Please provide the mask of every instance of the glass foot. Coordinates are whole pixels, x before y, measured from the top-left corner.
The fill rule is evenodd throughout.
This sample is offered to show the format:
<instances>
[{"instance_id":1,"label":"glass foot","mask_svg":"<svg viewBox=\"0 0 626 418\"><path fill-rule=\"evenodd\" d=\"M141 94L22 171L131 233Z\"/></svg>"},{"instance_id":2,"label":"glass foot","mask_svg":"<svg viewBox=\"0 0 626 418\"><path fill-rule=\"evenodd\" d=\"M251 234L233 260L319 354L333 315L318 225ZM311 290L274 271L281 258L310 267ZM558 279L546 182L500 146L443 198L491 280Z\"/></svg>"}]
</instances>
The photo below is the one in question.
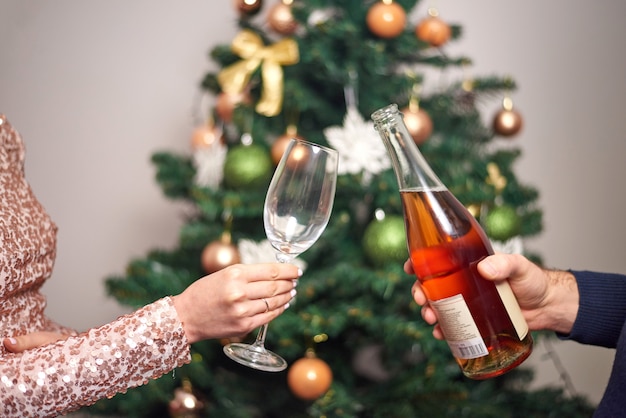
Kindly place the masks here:
<instances>
[{"instance_id":1,"label":"glass foot","mask_svg":"<svg viewBox=\"0 0 626 418\"><path fill-rule=\"evenodd\" d=\"M266 349L262 346L252 344L236 343L232 343L224 346L223 350L226 355L233 360L243 365L259 370L273 372L278 372L287 368L287 362L281 357L275 353Z\"/></svg>"}]
</instances>

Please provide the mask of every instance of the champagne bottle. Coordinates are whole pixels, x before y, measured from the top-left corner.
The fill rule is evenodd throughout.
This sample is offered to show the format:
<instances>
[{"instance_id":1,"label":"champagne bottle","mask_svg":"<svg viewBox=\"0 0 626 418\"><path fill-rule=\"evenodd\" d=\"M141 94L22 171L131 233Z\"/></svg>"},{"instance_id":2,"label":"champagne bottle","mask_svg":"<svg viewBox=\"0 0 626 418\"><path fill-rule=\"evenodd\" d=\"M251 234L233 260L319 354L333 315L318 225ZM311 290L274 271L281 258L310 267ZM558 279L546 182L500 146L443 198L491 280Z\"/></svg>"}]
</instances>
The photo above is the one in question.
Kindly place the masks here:
<instances>
[{"instance_id":1,"label":"champagne bottle","mask_svg":"<svg viewBox=\"0 0 626 418\"><path fill-rule=\"evenodd\" d=\"M532 350L533 338L507 281L495 283L482 278L477 271L478 262L493 252L490 241L477 221L446 187L436 175L421 154L409 133L397 106L393 104L373 112L372 120L388 151L397 180L403 205L408 249L415 273L423 288L431 306L435 311L440 325L451 352L465 375L473 379L486 379L500 375L518 366L529 356Z\"/></svg>"}]
</instances>

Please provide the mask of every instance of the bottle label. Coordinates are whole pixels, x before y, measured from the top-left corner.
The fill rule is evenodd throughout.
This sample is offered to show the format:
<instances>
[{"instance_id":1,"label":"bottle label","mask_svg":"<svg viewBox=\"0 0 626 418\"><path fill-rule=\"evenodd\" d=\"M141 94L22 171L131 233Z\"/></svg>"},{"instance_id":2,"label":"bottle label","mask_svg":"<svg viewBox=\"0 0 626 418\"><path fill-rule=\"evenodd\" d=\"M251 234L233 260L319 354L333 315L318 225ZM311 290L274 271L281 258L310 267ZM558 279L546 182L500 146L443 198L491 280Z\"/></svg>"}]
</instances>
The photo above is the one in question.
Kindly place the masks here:
<instances>
[{"instance_id":1,"label":"bottle label","mask_svg":"<svg viewBox=\"0 0 626 418\"><path fill-rule=\"evenodd\" d=\"M496 288L500 296L504 306L508 314L520 340L524 339L528 333L529 329L518 303L507 281L501 281L496 283Z\"/></svg>"},{"instance_id":2,"label":"bottle label","mask_svg":"<svg viewBox=\"0 0 626 418\"><path fill-rule=\"evenodd\" d=\"M460 294L454 296L434 301L430 301L430 305L435 311L437 315L439 324L444 334L446 340L454 356L461 359L471 359L485 356L489 354L488 350L480 334L477 326L462 295Z\"/></svg>"}]
</instances>

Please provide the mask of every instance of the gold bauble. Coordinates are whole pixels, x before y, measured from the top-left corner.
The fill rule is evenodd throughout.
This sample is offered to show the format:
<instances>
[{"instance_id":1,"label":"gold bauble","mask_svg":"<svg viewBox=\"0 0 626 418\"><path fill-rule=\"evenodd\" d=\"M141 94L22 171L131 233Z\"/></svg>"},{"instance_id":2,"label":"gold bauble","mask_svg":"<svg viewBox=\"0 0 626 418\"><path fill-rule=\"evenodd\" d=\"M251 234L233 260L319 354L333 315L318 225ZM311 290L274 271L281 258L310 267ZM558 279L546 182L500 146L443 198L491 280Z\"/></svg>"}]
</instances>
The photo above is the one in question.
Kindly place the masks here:
<instances>
[{"instance_id":1,"label":"gold bauble","mask_svg":"<svg viewBox=\"0 0 626 418\"><path fill-rule=\"evenodd\" d=\"M277 166L284 153L291 139L295 137L289 134L283 134L277 138L272 145L271 150L271 157L273 164Z\"/></svg>"},{"instance_id":2,"label":"gold bauble","mask_svg":"<svg viewBox=\"0 0 626 418\"><path fill-rule=\"evenodd\" d=\"M288 386L294 395L303 400L315 400L324 394L329 388L332 383L333 378L332 371L326 362L318 358L310 351L305 357L299 359L292 364L287 375Z\"/></svg>"},{"instance_id":3,"label":"gold bauble","mask_svg":"<svg viewBox=\"0 0 626 418\"><path fill-rule=\"evenodd\" d=\"M298 168L298 166L306 162L309 157L309 147L298 144L294 146L285 164L285 167L294 170ZM271 151L273 160L275 165L278 165L284 154L289 144L292 139L303 140L303 138L296 135L285 134L278 138L272 147Z\"/></svg>"},{"instance_id":4,"label":"gold bauble","mask_svg":"<svg viewBox=\"0 0 626 418\"><path fill-rule=\"evenodd\" d=\"M247 335L242 335L244 336L235 337L221 338L219 341L222 346L225 346L232 343L239 343L244 342L245 338L246 340Z\"/></svg>"},{"instance_id":5,"label":"gold bauble","mask_svg":"<svg viewBox=\"0 0 626 418\"><path fill-rule=\"evenodd\" d=\"M217 97L215 110L218 116L225 122L231 122L232 120L233 113L236 107L243 104L249 104L251 101L250 97L246 92L238 94L232 94L221 92Z\"/></svg>"},{"instance_id":6,"label":"gold bauble","mask_svg":"<svg viewBox=\"0 0 626 418\"><path fill-rule=\"evenodd\" d=\"M451 29L449 25L438 17L434 16L429 16L423 20L416 26L415 33L418 38L423 41L428 43L432 46L437 47L446 43L451 38Z\"/></svg>"},{"instance_id":7,"label":"gold bauble","mask_svg":"<svg viewBox=\"0 0 626 418\"><path fill-rule=\"evenodd\" d=\"M274 5L268 13L267 18L268 25L277 33L287 36L293 34L296 30L298 25L292 13L291 6L291 2L283 1Z\"/></svg>"},{"instance_id":8,"label":"gold bauble","mask_svg":"<svg viewBox=\"0 0 626 418\"><path fill-rule=\"evenodd\" d=\"M297 134L297 127L294 125L289 125L287 128L285 133L276 138L271 148L271 158L274 165L278 165L291 139L295 139L304 140L304 138Z\"/></svg>"},{"instance_id":9,"label":"gold bauble","mask_svg":"<svg viewBox=\"0 0 626 418\"><path fill-rule=\"evenodd\" d=\"M229 266L240 262L240 255L236 246L232 245L230 241L230 234L225 233L220 240L214 241L208 244L203 250L201 256L201 263L204 270L207 274L213 273Z\"/></svg>"},{"instance_id":10,"label":"gold bauble","mask_svg":"<svg viewBox=\"0 0 626 418\"><path fill-rule=\"evenodd\" d=\"M195 128L192 134L191 145L194 150L213 147L212 146L222 140L222 131L211 123L207 123L199 126Z\"/></svg>"},{"instance_id":11,"label":"gold bauble","mask_svg":"<svg viewBox=\"0 0 626 418\"><path fill-rule=\"evenodd\" d=\"M238 12L244 15L251 16L259 12L263 4L263 0L233 0L233 4Z\"/></svg>"},{"instance_id":12,"label":"gold bauble","mask_svg":"<svg viewBox=\"0 0 626 418\"><path fill-rule=\"evenodd\" d=\"M523 125L523 121L520 113L513 109L501 109L495 116L493 122L493 129L495 133L501 136L508 137L512 136L518 133L521 129Z\"/></svg>"},{"instance_id":13,"label":"gold bauble","mask_svg":"<svg viewBox=\"0 0 626 418\"><path fill-rule=\"evenodd\" d=\"M174 398L168 403L168 411L171 418L193 418L200 417L204 408L204 403L196 394L192 387L191 383L188 379L184 379L183 382L182 387L175 389L174 394Z\"/></svg>"},{"instance_id":14,"label":"gold bauble","mask_svg":"<svg viewBox=\"0 0 626 418\"><path fill-rule=\"evenodd\" d=\"M381 38L394 38L401 34L404 29L406 22L406 12L399 4L388 1L382 1L374 4L368 11L366 18L367 25L370 31Z\"/></svg>"},{"instance_id":15,"label":"gold bauble","mask_svg":"<svg viewBox=\"0 0 626 418\"><path fill-rule=\"evenodd\" d=\"M420 145L426 141L430 136L433 130L433 125L432 120L427 112L421 109L422 108L415 109L409 106L401 110L405 124L416 145Z\"/></svg>"}]
</instances>

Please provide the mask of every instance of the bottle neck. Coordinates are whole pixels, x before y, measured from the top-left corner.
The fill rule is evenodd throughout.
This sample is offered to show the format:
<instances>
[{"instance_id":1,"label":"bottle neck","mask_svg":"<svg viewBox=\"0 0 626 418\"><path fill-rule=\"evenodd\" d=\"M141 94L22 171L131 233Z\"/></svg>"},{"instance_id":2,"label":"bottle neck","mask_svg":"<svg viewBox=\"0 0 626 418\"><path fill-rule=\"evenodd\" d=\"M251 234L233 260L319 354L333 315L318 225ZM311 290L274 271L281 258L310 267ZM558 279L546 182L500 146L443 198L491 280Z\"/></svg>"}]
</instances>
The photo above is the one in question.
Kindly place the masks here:
<instances>
[{"instance_id":1,"label":"bottle neck","mask_svg":"<svg viewBox=\"0 0 626 418\"><path fill-rule=\"evenodd\" d=\"M418 191L425 191L446 190L445 186L433 171L426 161L413 140L404 122L403 117L396 104L391 104L374 112L371 117L375 127L384 143L389 154L398 183L399 189L403 191L413 190Z\"/></svg>"}]
</instances>

